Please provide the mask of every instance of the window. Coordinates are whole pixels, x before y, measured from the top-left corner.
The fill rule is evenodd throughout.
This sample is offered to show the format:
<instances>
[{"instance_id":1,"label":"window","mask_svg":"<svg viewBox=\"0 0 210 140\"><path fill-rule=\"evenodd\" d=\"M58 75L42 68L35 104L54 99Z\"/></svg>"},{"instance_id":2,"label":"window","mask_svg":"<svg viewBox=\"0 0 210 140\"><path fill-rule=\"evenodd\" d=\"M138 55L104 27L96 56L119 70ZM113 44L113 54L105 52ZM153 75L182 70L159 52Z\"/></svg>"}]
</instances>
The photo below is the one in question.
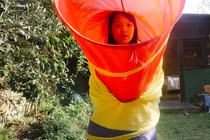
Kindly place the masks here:
<instances>
[{"instance_id":1,"label":"window","mask_svg":"<svg viewBox=\"0 0 210 140\"><path fill-rule=\"evenodd\" d=\"M202 49L203 48L202 41L198 39L198 40L191 39L189 40L184 40L183 49L183 56L184 60L183 65L184 63L184 68L197 68L202 67L203 63L202 58L203 58Z\"/></svg>"}]
</instances>

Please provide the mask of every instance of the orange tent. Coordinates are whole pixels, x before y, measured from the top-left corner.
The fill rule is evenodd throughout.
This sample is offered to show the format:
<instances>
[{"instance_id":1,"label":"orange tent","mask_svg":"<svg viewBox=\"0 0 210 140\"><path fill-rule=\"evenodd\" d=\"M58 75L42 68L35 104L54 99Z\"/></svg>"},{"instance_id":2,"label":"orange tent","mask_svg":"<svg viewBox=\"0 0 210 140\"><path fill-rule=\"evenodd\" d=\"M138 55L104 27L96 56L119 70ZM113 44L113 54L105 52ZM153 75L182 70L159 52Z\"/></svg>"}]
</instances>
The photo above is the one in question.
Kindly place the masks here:
<instances>
[{"instance_id":1,"label":"orange tent","mask_svg":"<svg viewBox=\"0 0 210 140\"><path fill-rule=\"evenodd\" d=\"M53 0L55 7L57 13L63 23L71 32L82 49L88 61L95 69L99 78L114 96L121 101L124 102L130 101L140 97L143 92L147 89L155 73L161 66L161 62L170 33L173 27L178 20L182 12L186 0L110 0ZM108 40L108 16L114 11L125 11L135 16L138 30L138 39L142 43L125 45L113 45L107 44Z\"/></svg>"}]
</instances>

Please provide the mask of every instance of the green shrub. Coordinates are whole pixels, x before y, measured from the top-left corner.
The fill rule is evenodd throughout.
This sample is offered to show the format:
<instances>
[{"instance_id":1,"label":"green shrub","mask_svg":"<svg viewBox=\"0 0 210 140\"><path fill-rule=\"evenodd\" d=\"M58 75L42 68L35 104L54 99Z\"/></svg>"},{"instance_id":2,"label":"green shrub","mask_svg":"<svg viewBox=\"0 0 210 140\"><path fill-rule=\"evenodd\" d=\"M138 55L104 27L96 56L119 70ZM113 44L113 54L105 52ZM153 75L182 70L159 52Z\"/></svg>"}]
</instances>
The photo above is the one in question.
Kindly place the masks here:
<instances>
[{"instance_id":1,"label":"green shrub","mask_svg":"<svg viewBox=\"0 0 210 140\"><path fill-rule=\"evenodd\" d=\"M53 113L49 115L48 121L47 122L43 124L44 134L41 138L41 139L50 140L82 140L86 139L86 133L89 120L89 117L92 111L92 106L88 103L84 102L86 101L80 100L82 101L76 101L71 104L68 106L62 107L58 107L54 108Z\"/></svg>"},{"instance_id":2,"label":"green shrub","mask_svg":"<svg viewBox=\"0 0 210 140\"><path fill-rule=\"evenodd\" d=\"M0 140L17 140L10 131L4 129L0 129Z\"/></svg>"},{"instance_id":3,"label":"green shrub","mask_svg":"<svg viewBox=\"0 0 210 140\"><path fill-rule=\"evenodd\" d=\"M0 90L10 89L15 92L23 94L27 101L32 101L41 106L41 109L49 119L44 125L45 134L43 137L50 140L59 137L59 140L67 138L73 139L84 138L88 120L87 112L88 112L89 105L83 102L65 107L58 106L61 98L67 106L70 101L62 98L67 98L75 91L71 88L75 85L75 80L78 74L88 75L87 62L83 54L75 40L70 33L62 24L55 13L51 0L1 0L0 3ZM42 103L48 100L52 100L51 105Z\"/></svg>"},{"instance_id":4,"label":"green shrub","mask_svg":"<svg viewBox=\"0 0 210 140\"><path fill-rule=\"evenodd\" d=\"M10 87L13 91L22 92L27 99L34 100L44 98L58 94L72 94L72 87L74 84L74 80L78 72L85 74L88 72L86 65L87 63L83 54L71 34L62 24L55 13L51 0L30 0L32 1L24 0L5 0L0 2L0 55L0 78L7 79L7 83L0 86L1 90ZM76 58L76 64L70 64L70 60ZM72 70L73 66L76 65L75 71Z\"/></svg>"}]
</instances>

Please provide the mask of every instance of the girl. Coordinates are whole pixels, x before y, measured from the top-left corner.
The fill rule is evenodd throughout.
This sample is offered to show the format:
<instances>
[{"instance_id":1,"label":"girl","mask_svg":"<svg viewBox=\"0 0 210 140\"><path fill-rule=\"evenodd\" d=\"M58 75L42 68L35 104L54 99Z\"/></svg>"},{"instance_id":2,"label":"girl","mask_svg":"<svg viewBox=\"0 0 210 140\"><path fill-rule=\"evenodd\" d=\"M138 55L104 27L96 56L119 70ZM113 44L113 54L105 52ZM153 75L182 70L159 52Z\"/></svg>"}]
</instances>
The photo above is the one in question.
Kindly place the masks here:
<instances>
[{"instance_id":1,"label":"girl","mask_svg":"<svg viewBox=\"0 0 210 140\"><path fill-rule=\"evenodd\" d=\"M101 75L90 66L89 66L91 74L90 81L90 97L94 105L95 109L91 117L88 129L88 139L93 140L101 139L120 140L128 140L126 139L135 140L156 140L156 125L159 119L159 115L158 100L161 95L161 90L163 77L163 73L161 67L157 73L152 81L148 90L143 93L143 96L135 100L130 101L125 103L120 101L112 95L103 82ZM138 43L138 38L136 22L134 16L128 13L122 12L113 12L109 17L109 21L108 26L109 30L108 37L108 43L111 44L123 45L127 44ZM160 90L153 91L158 87L160 87Z\"/></svg>"},{"instance_id":2,"label":"girl","mask_svg":"<svg viewBox=\"0 0 210 140\"><path fill-rule=\"evenodd\" d=\"M128 44L137 43L137 37L138 37L137 33L137 29L136 22L134 16L131 15L127 13L123 12L114 12L110 15L109 19L108 30L109 28L108 35L108 43L111 44Z\"/></svg>"}]
</instances>

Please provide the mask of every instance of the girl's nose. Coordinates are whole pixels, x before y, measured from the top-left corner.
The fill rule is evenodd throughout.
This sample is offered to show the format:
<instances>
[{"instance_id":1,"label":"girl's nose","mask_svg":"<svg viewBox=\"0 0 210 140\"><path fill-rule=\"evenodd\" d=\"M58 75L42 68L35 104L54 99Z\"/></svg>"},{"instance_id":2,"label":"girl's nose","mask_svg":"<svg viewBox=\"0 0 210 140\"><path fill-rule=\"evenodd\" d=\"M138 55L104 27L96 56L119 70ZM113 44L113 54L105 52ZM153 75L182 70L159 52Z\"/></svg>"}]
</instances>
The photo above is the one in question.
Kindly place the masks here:
<instances>
[{"instance_id":1,"label":"girl's nose","mask_svg":"<svg viewBox=\"0 0 210 140\"><path fill-rule=\"evenodd\" d=\"M126 32L127 30L126 26L122 26L121 31L122 32Z\"/></svg>"}]
</instances>

